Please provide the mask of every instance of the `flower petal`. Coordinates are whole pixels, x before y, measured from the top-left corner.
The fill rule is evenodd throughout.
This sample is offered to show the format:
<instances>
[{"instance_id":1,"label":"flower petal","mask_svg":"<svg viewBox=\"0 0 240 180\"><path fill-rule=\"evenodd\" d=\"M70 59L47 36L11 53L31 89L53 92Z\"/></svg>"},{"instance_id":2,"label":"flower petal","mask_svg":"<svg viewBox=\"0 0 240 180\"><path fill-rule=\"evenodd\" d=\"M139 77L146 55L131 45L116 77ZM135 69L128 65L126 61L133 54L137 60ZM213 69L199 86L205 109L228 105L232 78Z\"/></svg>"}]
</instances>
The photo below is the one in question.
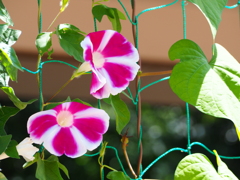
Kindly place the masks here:
<instances>
[{"instance_id":1,"label":"flower petal","mask_svg":"<svg viewBox=\"0 0 240 180\"><path fill-rule=\"evenodd\" d=\"M80 111L87 110L85 109L91 108L91 107L81 103L77 102L65 102L67 103L63 103L59 105L52 109L54 110L59 113L59 112L64 111L68 111L72 114L74 114Z\"/></svg>"},{"instance_id":2,"label":"flower petal","mask_svg":"<svg viewBox=\"0 0 240 180\"><path fill-rule=\"evenodd\" d=\"M94 92L90 92L93 96L100 99L105 98L109 98L110 94L115 95L121 92L126 89L129 84L129 80L130 81L134 80L139 68L139 65L134 62L129 61L127 60L116 58L111 58L111 60L107 61L104 66L105 67L98 71L105 77L106 81L105 85L101 88Z\"/></svg>"},{"instance_id":3,"label":"flower petal","mask_svg":"<svg viewBox=\"0 0 240 180\"><path fill-rule=\"evenodd\" d=\"M42 137L47 130L53 126L57 124L56 117L56 111L52 110L46 110L48 111L43 111L36 113L31 116L30 117L27 123L27 129L30 136L35 143L41 144L43 141L42 142Z\"/></svg>"},{"instance_id":4,"label":"flower petal","mask_svg":"<svg viewBox=\"0 0 240 180\"><path fill-rule=\"evenodd\" d=\"M138 53L135 47L123 36L119 33L115 31L110 30L106 30L105 32L105 36L103 36L107 38L102 40L103 42L106 41L104 48L101 49L101 54L105 57L103 58L114 57L120 57L124 56L129 58L130 61L130 57L133 61L137 62L139 59Z\"/></svg>"},{"instance_id":5,"label":"flower petal","mask_svg":"<svg viewBox=\"0 0 240 180\"><path fill-rule=\"evenodd\" d=\"M84 125L79 123L80 124L76 124L76 125L72 130L73 134L79 139L81 139L81 143L82 141L86 149L90 150L90 151L95 149L99 146L102 141L102 134L99 133L91 129L91 127L85 126Z\"/></svg>"},{"instance_id":6,"label":"flower petal","mask_svg":"<svg viewBox=\"0 0 240 180\"><path fill-rule=\"evenodd\" d=\"M73 158L78 157L86 153L87 149L86 151L85 145L82 143L81 139L79 142L79 137L74 136L71 131L70 128L61 128L58 126L53 126L49 131L44 134L44 147L52 154L57 155L55 156L60 156L64 154L69 157Z\"/></svg>"},{"instance_id":7,"label":"flower petal","mask_svg":"<svg viewBox=\"0 0 240 180\"><path fill-rule=\"evenodd\" d=\"M101 134L103 134L107 131L109 124L109 117L107 113L104 110L92 108L89 108L88 110L82 111L78 113L74 114L74 121L73 126L76 126L77 128L81 126L83 126L87 128L92 128L90 129Z\"/></svg>"},{"instance_id":8,"label":"flower petal","mask_svg":"<svg viewBox=\"0 0 240 180\"><path fill-rule=\"evenodd\" d=\"M35 147L32 145L33 141L32 142L31 138L27 137L16 146L19 156L20 155L28 162L34 160L34 155L39 149Z\"/></svg>"},{"instance_id":9,"label":"flower petal","mask_svg":"<svg viewBox=\"0 0 240 180\"><path fill-rule=\"evenodd\" d=\"M109 117L107 113L103 110L94 108L77 102L68 102L57 106L51 110L43 111L35 114L30 117L28 123L28 131L34 142L40 144L43 142L44 147L52 154L59 156L64 154L69 157L75 158L85 154L87 150L92 150L99 146L102 140L102 134L106 132L108 128L109 124ZM60 113L66 113L63 115L70 115L73 120L72 124L68 126L62 126L57 123L57 118ZM39 122L40 126L37 126Z\"/></svg>"},{"instance_id":10,"label":"flower petal","mask_svg":"<svg viewBox=\"0 0 240 180\"><path fill-rule=\"evenodd\" d=\"M92 56L93 46L91 40L87 35L82 42L80 43L82 44L80 44L83 49L84 50L83 55L84 60L88 62L91 61L92 61Z\"/></svg>"},{"instance_id":11,"label":"flower petal","mask_svg":"<svg viewBox=\"0 0 240 180\"><path fill-rule=\"evenodd\" d=\"M73 127L71 128L62 128L54 138L52 144L53 142L53 148L54 146L55 150L62 154L64 154L68 156L73 158L78 157L86 153L87 150L86 149L85 144L83 144L80 138L81 137L74 136L71 130Z\"/></svg>"},{"instance_id":12,"label":"flower petal","mask_svg":"<svg viewBox=\"0 0 240 180\"><path fill-rule=\"evenodd\" d=\"M106 84L106 80L104 76L102 76L102 75L99 71L101 70L96 70L98 71L93 71L92 76L90 91L90 94L92 94L99 90L100 89Z\"/></svg>"}]
</instances>

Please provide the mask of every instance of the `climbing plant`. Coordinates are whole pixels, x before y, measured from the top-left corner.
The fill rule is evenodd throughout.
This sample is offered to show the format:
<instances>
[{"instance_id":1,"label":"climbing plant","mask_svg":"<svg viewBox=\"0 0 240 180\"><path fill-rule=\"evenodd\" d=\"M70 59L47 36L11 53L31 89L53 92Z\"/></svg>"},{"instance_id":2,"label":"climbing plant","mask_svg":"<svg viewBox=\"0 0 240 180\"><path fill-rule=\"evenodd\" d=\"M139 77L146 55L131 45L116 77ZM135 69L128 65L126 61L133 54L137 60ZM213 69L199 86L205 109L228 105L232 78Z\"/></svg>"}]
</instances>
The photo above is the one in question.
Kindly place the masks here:
<instances>
[{"instance_id":1,"label":"climbing plant","mask_svg":"<svg viewBox=\"0 0 240 180\"><path fill-rule=\"evenodd\" d=\"M180 151L186 153L186 157L181 160L177 166L174 176L175 180L188 179L206 179L210 180L223 179L238 179L221 159L240 159L240 157L233 157L218 155L217 150L211 151L203 144L199 142L191 142L191 128L189 108L189 103L203 113L216 117L228 119L232 121L239 136L240 122L239 116L240 108L240 66L238 61L221 45L214 41L221 21L222 13L225 8L231 9L239 7L240 1L231 6L227 6L228 0L176 0L168 4L146 9L136 15L135 8L138 1L134 0L130 1L132 9L132 18L129 14L122 0L117 0L122 9L108 6L107 0L92 1L92 7L89 11L93 18L94 29L90 32L83 32L80 27L64 23L55 26L55 22L71 3L67 0L61 0L59 12L46 31L42 31L42 23L41 0L37 0L38 32L35 43L38 53L38 58L36 59L37 69L31 70L22 66L12 45L16 43L22 31L11 28L14 21L1 0L0 1L0 18L4 23L0 25L0 88L9 98L13 102L14 107L6 106L2 104L0 108L0 159L4 159L9 157L19 159L21 155L26 161L24 169L37 163L35 177L40 180L58 180L63 179L61 172L65 174L67 178L71 178L64 163L59 161L58 156L65 156L71 158L76 158L81 156L98 157L97 161L99 165L100 173L99 179L124 180L136 179L141 180L146 172L166 155L174 151ZM186 103L187 148L175 147L158 156L155 160L146 167L142 167L143 147L142 140L144 133L142 129L141 100L141 92L152 85L163 81L168 81L171 88L176 95ZM139 53L139 18L143 13L164 8L176 4L182 9L183 25L183 37L175 42L169 49L169 60L180 60L172 70L159 72L143 72L141 60ZM206 19L209 25L212 36L212 58L208 59L199 45L195 42L187 38L186 27L186 11L187 3L195 4ZM74 72L66 83L49 99L45 100L42 90L43 74L42 70L46 63L63 63L73 68ZM79 99L71 99L71 94L60 102L55 102L54 99L62 89L66 87L74 79L81 76L91 76L90 93L96 100L96 105L82 101L79 94ZM5 125L9 118L16 115L20 111L31 105L34 101L38 101L38 112L31 115L27 120L26 127L29 136L19 143L9 134L5 130ZM17 73L20 69L32 75L36 74L39 90L39 96L27 102L22 102L15 94L13 88L9 86L9 80L17 82ZM138 140L135 150L137 154L137 166L133 168L127 147L129 142L128 130L122 131L129 123L131 116L128 105L121 98L120 94L129 98L136 111L135 121ZM104 140L104 134L108 133L110 116L103 108L104 104L110 106L115 114L115 129L121 140L122 157L119 156L119 150ZM62 49L79 63L78 68L64 61L50 60L53 52L52 36L57 38ZM201 146L216 156L217 171L205 154L198 153L192 153L190 148L195 145ZM134 44L121 34L123 20L128 20L132 25ZM109 149L113 149L120 168L112 167L104 162L104 158ZM141 86L141 77L146 76L157 76L164 75L167 76L145 86ZM110 22L113 29L98 30L98 25L105 15ZM129 87L130 81L136 81L136 86L134 90ZM1 179L7 179L2 171L0 175ZM52 26L56 27L54 31L48 31ZM122 162L123 158L127 163L125 168ZM48 55L48 61L43 58L44 54ZM104 169L108 169L111 172L105 173ZM97 153L90 152L97 149Z\"/></svg>"}]
</instances>

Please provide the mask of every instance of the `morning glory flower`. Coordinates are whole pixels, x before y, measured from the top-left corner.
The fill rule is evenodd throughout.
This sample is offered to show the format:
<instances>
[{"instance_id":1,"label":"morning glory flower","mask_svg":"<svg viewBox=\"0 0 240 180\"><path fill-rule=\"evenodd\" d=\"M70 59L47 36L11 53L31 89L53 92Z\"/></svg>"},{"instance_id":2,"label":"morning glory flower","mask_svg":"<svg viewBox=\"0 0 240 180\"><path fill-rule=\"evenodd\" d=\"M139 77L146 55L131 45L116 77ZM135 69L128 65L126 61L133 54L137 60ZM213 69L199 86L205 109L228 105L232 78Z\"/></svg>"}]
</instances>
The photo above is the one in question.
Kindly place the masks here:
<instances>
[{"instance_id":1,"label":"morning glory flower","mask_svg":"<svg viewBox=\"0 0 240 180\"><path fill-rule=\"evenodd\" d=\"M103 31L93 32L87 35L81 43L81 45L84 51L83 53L83 57L85 61L79 68L75 74L80 74L84 72L92 71L92 77L90 90L90 94L99 99L108 98L110 94L115 95L121 92L127 88L130 81L134 80L136 76L140 66L136 63L139 59L139 55L137 49L123 36L119 33L115 31L111 30L105 30Z\"/></svg>"},{"instance_id":2,"label":"morning glory flower","mask_svg":"<svg viewBox=\"0 0 240 180\"><path fill-rule=\"evenodd\" d=\"M99 146L102 141L102 135L107 131L109 124L109 117L107 113L103 110L94 108L77 102L67 102L57 106L52 109L39 112L35 113L28 119L27 126L28 132L34 143L41 144L52 154L59 156L64 154L69 157L74 158L78 157L84 154L89 150L94 150Z\"/></svg>"}]
</instances>

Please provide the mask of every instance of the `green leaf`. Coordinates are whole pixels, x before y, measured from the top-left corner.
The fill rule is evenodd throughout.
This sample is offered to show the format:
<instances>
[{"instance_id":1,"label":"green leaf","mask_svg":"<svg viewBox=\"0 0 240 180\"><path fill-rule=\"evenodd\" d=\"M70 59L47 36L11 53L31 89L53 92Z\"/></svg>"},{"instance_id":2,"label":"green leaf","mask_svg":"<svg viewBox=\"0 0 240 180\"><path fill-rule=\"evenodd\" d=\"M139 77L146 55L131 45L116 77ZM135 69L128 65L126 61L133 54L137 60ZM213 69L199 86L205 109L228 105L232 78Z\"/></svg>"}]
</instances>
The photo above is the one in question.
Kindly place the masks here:
<instances>
[{"instance_id":1,"label":"green leaf","mask_svg":"<svg viewBox=\"0 0 240 180\"><path fill-rule=\"evenodd\" d=\"M35 43L39 53L42 56L45 52L49 52L49 48L51 48L52 44L52 32L45 32L38 34L38 35L36 39L36 42Z\"/></svg>"},{"instance_id":2,"label":"green leaf","mask_svg":"<svg viewBox=\"0 0 240 180\"><path fill-rule=\"evenodd\" d=\"M7 72L6 71L5 67L0 63L0 86L8 86L9 80L9 76Z\"/></svg>"},{"instance_id":3,"label":"green leaf","mask_svg":"<svg viewBox=\"0 0 240 180\"><path fill-rule=\"evenodd\" d=\"M61 4L59 5L61 5L60 12L63 12L65 10L69 3L69 0L61 0Z\"/></svg>"},{"instance_id":4,"label":"green leaf","mask_svg":"<svg viewBox=\"0 0 240 180\"><path fill-rule=\"evenodd\" d=\"M47 59L52 59L51 55L53 54L54 50L52 48L49 52L48 50L48 55Z\"/></svg>"},{"instance_id":5,"label":"green leaf","mask_svg":"<svg viewBox=\"0 0 240 180\"><path fill-rule=\"evenodd\" d=\"M191 104L202 112L216 117L225 118L232 120L236 127L240 130L240 117L239 119L240 105L239 101L240 97L240 65L231 55L228 51L218 44L214 44L214 55L209 64L202 51L197 44L192 41L185 39L177 42L170 48L169 53L170 59L180 59L181 61L173 69L169 82L172 89L182 100Z\"/></svg>"},{"instance_id":6,"label":"green leaf","mask_svg":"<svg viewBox=\"0 0 240 180\"><path fill-rule=\"evenodd\" d=\"M38 152L36 153L35 153L34 157L35 157L33 161L26 162L23 166L23 168L26 168L34 164L35 163L37 163L40 158L40 153Z\"/></svg>"},{"instance_id":7,"label":"green leaf","mask_svg":"<svg viewBox=\"0 0 240 180\"><path fill-rule=\"evenodd\" d=\"M92 8L92 13L95 18L100 22L101 22L103 16L106 15L109 17L114 18L114 17L110 11L109 13L109 7L108 7L104 5L97 5Z\"/></svg>"},{"instance_id":8,"label":"green leaf","mask_svg":"<svg viewBox=\"0 0 240 180\"><path fill-rule=\"evenodd\" d=\"M0 136L0 146L1 144L0 149L0 155L1 153L2 155L3 151L4 153L9 144L11 140L12 136L13 135L7 135L3 136Z\"/></svg>"},{"instance_id":9,"label":"green leaf","mask_svg":"<svg viewBox=\"0 0 240 180\"><path fill-rule=\"evenodd\" d=\"M103 16L106 15L112 24L113 29L119 32L121 31L121 26L120 19L124 20L126 19L123 13L119 11L119 10L115 8L111 8L104 5L97 5L93 7L92 12L93 16L100 22L101 22Z\"/></svg>"},{"instance_id":10,"label":"green leaf","mask_svg":"<svg viewBox=\"0 0 240 180\"><path fill-rule=\"evenodd\" d=\"M16 148L16 147L18 144L15 140L11 140L5 152L9 157L20 159L19 154L18 156L18 152Z\"/></svg>"},{"instance_id":11,"label":"green leaf","mask_svg":"<svg viewBox=\"0 0 240 180\"><path fill-rule=\"evenodd\" d=\"M222 12L226 5L228 1L229 0L207 0L209 1L203 0L189 0L187 1L191 2L198 7L206 18L210 26L211 31L212 31L213 38L214 40L217 32L217 30L219 25L221 21L221 18Z\"/></svg>"},{"instance_id":12,"label":"green leaf","mask_svg":"<svg viewBox=\"0 0 240 180\"><path fill-rule=\"evenodd\" d=\"M129 180L131 179L122 172L118 171L112 171L107 174L107 178L111 180Z\"/></svg>"},{"instance_id":13,"label":"green leaf","mask_svg":"<svg viewBox=\"0 0 240 180\"><path fill-rule=\"evenodd\" d=\"M21 31L19 30L15 30L7 27L9 26L5 24L0 24L0 42L3 42L8 45L11 46L16 42L21 34Z\"/></svg>"},{"instance_id":14,"label":"green leaf","mask_svg":"<svg viewBox=\"0 0 240 180\"><path fill-rule=\"evenodd\" d=\"M7 179L4 175L4 174L0 172L0 180L7 180Z\"/></svg>"},{"instance_id":15,"label":"green leaf","mask_svg":"<svg viewBox=\"0 0 240 180\"><path fill-rule=\"evenodd\" d=\"M65 174L68 178L69 179L70 179L69 172L68 174L68 169L62 164L59 162L58 161L58 166Z\"/></svg>"},{"instance_id":16,"label":"green leaf","mask_svg":"<svg viewBox=\"0 0 240 180\"><path fill-rule=\"evenodd\" d=\"M40 180L63 180L63 179L60 173L58 162L58 158L53 156L50 156L47 160L43 160L40 158L38 158L37 165L36 178Z\"/></svg>"},{"instance_id":17,"label":"green leaf","mask_svg":"<svg viewBox=\"0 0 240 180\"><path fill-rule=\"evenodd\" d=\"M81 62L83 62L84 61L82 55L83 57L83 50L81 46L80 45L81 42L84 38L83 32L81 31L76 27L72 25L68 24L61 24L57 27L57 31L56 32L58 36L59 41L61 46L64 50L67 53L71 56L72 56L77 60Z\"/></svg>"},{"instance_id":18,"label":"green leaf","mask_svg":"<svg viewBox=\"0 0 240 180\"><path fill-rule=\"evenodd\" d=\"M13 26L14 25L10 16L2 1L3 0L0 0L0 19L9 25Z\"/></svg>"},{"instance_id":19,"label":"green leaf","mask_svg":"<svg viewBox=\"0 0 240 180\"><path fill-rule=\"evenodd\" d=\"M218 167L218 172L216 171L214 167L210 161L205 155L198 153L194 154L192 154L187 156L180 161L175 172L174 176L174 180L204 180L237 180L237 178L233 174L227 167L225 163L221 162L224 167Z\"/></svg>"},{"instance_id":20,"label":"green leaf","mask_svg":"<svg viewBox=\"0 0 240 180\"><path fill-rule=\"evenodd\" d=\"M5 67L7 72L12 80L15 81L17 80L17 69L18 69L22 71L22 67L15 52L13 48L6 44L2 42L0 42L0 63L1 61L4 67Z\"/></svg>"},{"instance_id":21,"label":"green leaf","mask_svg":"<svg viewBox=\"0 0 240 180\"><path fill-rule=\"evenodd\" d=\"M233 172L229 170L226 164L222 161L218 155L218 154L216 150L212 151L215 153L217 161L218 169L218 173L222 179L227 180L238 180L238 178L232 173Z\"/></svg>"},{"instance_id":22,"label":"green leaf","mask_svg":"<svg viewBox=\"0 0 240 180\"><path fill-rule=\"evenodd\" d=\"M178 165L174 175L174 180L187 180L187 179L191 180L195 179L193 180L219 180L221 179L214 167L210 161L205 155L198 153L194 154L189 155L182 159Z\"/></svg>"},{"instance_id":23,"label":"green leaf","mask_svg":"<svg viewBox=\"0 0 240 180\"><path fill-rule=\"evenodd\" d=\"M120 96L119 94L114 96L111 95L111 104L115 112L116 116L116 129L119 134L121 134L122 129L127 125L130 120L130 113L128 108L124 101L123 102L120 98Z\"/></svg>"},{"instance_id":24,"label":"green leaf","mask_svg":"<svg viewBox=\"0 0 240 180\"><path fill-rule=\"evenodd\" d=\"M18 108L12 107L4 107L6 106L0 108L0 135L3 136L1 135L6 135L6 133L4 129L4 127L8 119L13 116L17 114L20 110Z\"/></svg>"},{"instance_id":25,"label":"green leaf","mask_svg":"<svg viewBox=\"0 0 240 180\"><path fill-rule=\"evenodd\" d=\"M14 105L20 109L24 109L27 105L32 103L38 99L34 99L27 102L23 102L18 99L14 92L14 91L12 87L0 87L1 90L2 88L3 92L4 92L8 95L9 99L14 103Z\"/></svg>"}]
</instances>

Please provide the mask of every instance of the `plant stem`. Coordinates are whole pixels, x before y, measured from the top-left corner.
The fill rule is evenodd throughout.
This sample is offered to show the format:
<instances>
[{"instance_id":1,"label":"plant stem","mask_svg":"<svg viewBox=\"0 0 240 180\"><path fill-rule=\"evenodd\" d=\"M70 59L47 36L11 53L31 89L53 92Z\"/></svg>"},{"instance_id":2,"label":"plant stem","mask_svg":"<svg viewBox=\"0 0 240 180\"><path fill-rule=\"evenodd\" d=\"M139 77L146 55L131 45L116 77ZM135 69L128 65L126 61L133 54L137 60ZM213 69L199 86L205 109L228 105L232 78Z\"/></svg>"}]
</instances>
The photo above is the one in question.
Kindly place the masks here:
<instances>
[{"instance_id":1,"label":"plant stem","mask_svg":"<svg viewBox=\"0 0 240 180\"><path fill-rule=\"evenodd\" d=\"M123 135L121 142L122 140L122 148L124 155L125 158L129 168L131 172L135 179L137 178L137 176L133 169L129 159L126 147L127 147L129 141L127 136L127 132L125 135Z\"/></svg>"},{"instance_id":2,"label":"plant stem","mask_svg":"<svg viewBox=\"0 0 240 180\"><path fill-rule=\"evenodd\" d=\"M138 75L142 77L145 76L149 76L162 75L169 74L173 71L171 70L167 71L156 72L152 72L142 73Z\"/></svg>"},{"instance_id":3,"label":"plant stem","mask_svg":"<svg viewBox=\"0 0 240 180\"><path fill-rule=\"evenodd\" d=\"M46 103L50 101L58 94L60 93L58 92L60 92L74 79L70 79L61 87L60 88L55 94L46 101Z\"/></svg>"},{"instance_id":4,"label":"plant stem","mask_svg":"<svg viewBox=\"0 0 240 180\"><path fill-rule=\"evenodd\" d=\"M48 31L53 24L59 16L61 13L61 11L59 11L59 12L49 26L46 31Z\"/></svg>"},{"instance_id":5,"label":"plant stem","mask_svg":"<svg viewBox=\"0 0 240 180\"><path fill-rule=\"evenodd\" d=\"M38 54L37 63L37 70L39 70L39 73L37 75L37 79L39 91L39 108L41 112L43 109L43 105L44 99L43 101L42 86L42 70L41 65L42 59L41 61L41 56L42 55ZM42 30L42 21L41 6L41 0L38 0L38 33L40 34Z\"/></svg>"},{"instance_id":6,"label":"plant stem","mask_svg":"<svg viewBox=\"0 0 240 180\"><path fill-rule=\"evenodd\" d=\"M138 93L139 89L140 81L141 81L140 76L137 76L136 81L136 94L138 94L137 105L137 133L139 141L139 153L137 167L137 175L140 175L141 171L142 158L143 152L142 144L141 139L141 135L140 137L141 131L140 133L141 129L141 96L139 92ZM136 2L135 0L131 0L132 8L132 21L136 23L136 15L135 17L136 11ZM136 33L138 26L135 26L133 23L132 25L132 30L135 46L138 46L138 38L136 34ZM140 58L138 63L140 67L140 72L141 70L141 60Z\"/></svg>"}]
</instances>

